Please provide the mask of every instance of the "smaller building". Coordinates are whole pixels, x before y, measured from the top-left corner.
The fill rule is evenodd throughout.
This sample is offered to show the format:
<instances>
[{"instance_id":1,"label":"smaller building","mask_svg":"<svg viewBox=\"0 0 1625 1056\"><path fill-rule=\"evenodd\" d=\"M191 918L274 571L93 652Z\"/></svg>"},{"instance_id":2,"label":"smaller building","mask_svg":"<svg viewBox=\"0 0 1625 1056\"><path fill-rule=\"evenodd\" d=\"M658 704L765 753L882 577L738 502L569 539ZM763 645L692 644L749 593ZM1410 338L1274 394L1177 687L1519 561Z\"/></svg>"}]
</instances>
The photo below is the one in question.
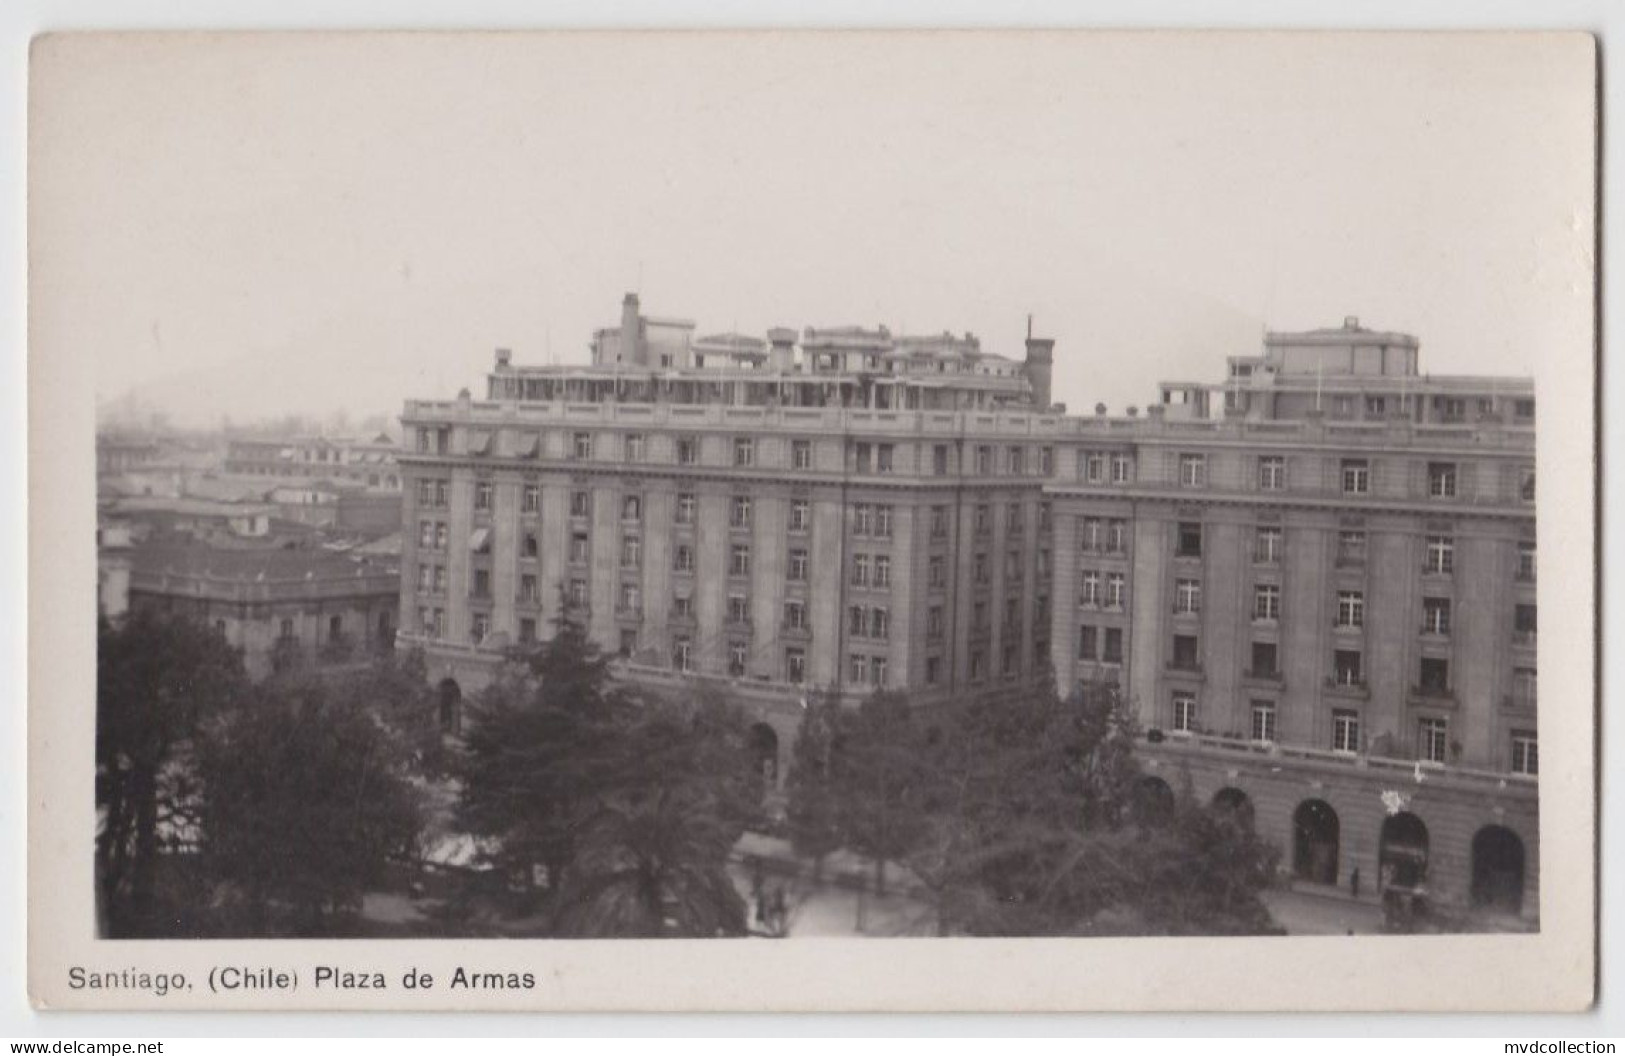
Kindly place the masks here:
<instances>
[{"instance_id":1,"label":"smaller building","mask_svg":"<svg viewBox=\"0 0 1625 1056\"><path fill-rule=\"evenodd\" d=\"M242 652L249 676L259 679L285 665L332 667L366 662L374 652L393 649L399 602L399 575L392 563L356 558L318 549L218 547L183 535L155 535L129 552L128 595L130 607L189 614L215 628Z\"/></svg>"}]
</instances>

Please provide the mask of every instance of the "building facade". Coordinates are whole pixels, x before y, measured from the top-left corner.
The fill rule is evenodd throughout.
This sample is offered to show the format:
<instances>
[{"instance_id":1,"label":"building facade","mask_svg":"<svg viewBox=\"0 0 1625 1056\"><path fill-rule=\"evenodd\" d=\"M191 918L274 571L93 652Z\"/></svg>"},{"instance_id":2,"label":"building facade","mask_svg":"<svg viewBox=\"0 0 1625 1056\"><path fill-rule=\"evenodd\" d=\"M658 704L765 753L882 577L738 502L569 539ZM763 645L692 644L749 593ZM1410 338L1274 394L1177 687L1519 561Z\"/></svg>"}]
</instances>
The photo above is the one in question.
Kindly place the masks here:
<instances>
[{"instance_id":1,"label":"building facade","mask_svg":"<svg viewBox=\"0 0 1625 1056\"><path fill-rule=\"evenodd\" d=\"M499 349L486 400L413 401L402 418L410 446L398 456L406 486L402 567L403 645L421 647L453 696L490 680L510 647L544 638L565 608L579 615L599 644L622 655L624 673L656 687L710 679L725 683L761 717L766 769L780 772L806 695L816 689L850 696L905 686L921 698L1022 685L1049 675L1051 550L1044 484L1053 469L1057 418L1035 407L1020 363L982 352L975 338L898 340L883 330L774 330L759 349L727 336L682 344L630 317L594 341L600 361L613 349L619 360L581 368L519 368ZM703 364L650 371L645 362L668 355ZM644 348L619 336L654 330L660 342Z\"/></svg>"},{"instance_id":2,"label":"building facade","mask_svg":"<svg viewBox=\"0 0 1625 1056\"><path fill-rule=\"evenodd\" d=\"M211 626L242 652L247 673L258 680L285 663L315 668L363 663L374 653L393 649L400 595L399 575L389 563L357 560L320 550L268 548L223 548L186 536L165 535L148 539L128 551L126 588L129 608L187 614Z\"/></svg>"},{"instance_id":3,"label":"building facade","mask_svg":"<svg viewBox=\"0 0 1625 1056\"><path fill-rule=\"evenodd\" d=\"M1415 338L1363 330L1351 319L1340 329L1268 336L1264 357L1232 359L1230 379L1214 387L1168 384L1145 419L1071 419L1050 493L1055 532L1054 660L1060 685L1115 682L1138 709L1151 765L1169 787L1188 781L1199 795L1244 805L1284 850L1298 880L1377 897L1388 886L1423 887L1443 901L1536 911L1538 879L1534 395L1529 381L1418 375Z\"/></svg>"},{"instance_id":4,"label":"building facade","mask_svg":"<svg viewBox=\"0 0 1625 1056\"><path fill-rule=\"evenodd\" d=\"M1249 812L1300 882L1372 900L1397 889L1534 916L1538 898L1533 387L1528 380L1423 376L1415 338L1358 326L1267 336L1262 355L1231 357L1219 383L1165 383L1145 416L1067 416L1050 401L1053 342L1027 336L1024 361L984 353L974 335L906 336L852 326L695 337L692 322L646 318L628 294L619 327L596 332L586 367L519 367L500 349L483 400L411 401L404 412L401 646L425 650L451 726L458 698L491 680L510 647L542 639L565 610L575 613L630 677L653 687L723 684L757 714L765 768L781 774L806 694L820 689L851 697L893 686L922 702L1055 680L1064 691L1092 682L1114 682L1138 711L1154 791L1181 787Z\"/></svg>"}]
</instances>

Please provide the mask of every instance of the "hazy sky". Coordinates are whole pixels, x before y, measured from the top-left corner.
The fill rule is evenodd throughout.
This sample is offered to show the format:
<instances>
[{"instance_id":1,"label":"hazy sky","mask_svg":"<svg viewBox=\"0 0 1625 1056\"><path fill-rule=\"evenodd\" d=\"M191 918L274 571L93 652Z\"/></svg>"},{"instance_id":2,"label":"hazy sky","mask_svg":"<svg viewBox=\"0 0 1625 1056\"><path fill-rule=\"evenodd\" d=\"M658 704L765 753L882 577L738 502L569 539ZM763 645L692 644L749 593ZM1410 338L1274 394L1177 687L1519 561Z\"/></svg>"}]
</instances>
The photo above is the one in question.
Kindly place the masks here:
<instances>
[{"instance_id":1,"label":"hazy sky","mask_svg":"<svg viewBox=\"0 0 1625 1056\"><path fill-rule=\"evenodd\" d=\"M701 332L847 324L978 333L987 349L1019 357L1027 312L1057 342L1055 396L1076 409L1146 403L1161 378L1218 379L1225 355L1256 352L1262 330L1338 325L1350 313L1371 326L1417 333L1428 372L1531 372L1544 349L1584 331L1591 305L1590 47L1583 39L1505 35L827 34L149 37L48 40L38 48L32 110L31 311L49 323L50 353L92 357L100 401L136 394L189 424L285 413L397 413L402 399L478 391L496 346L512 347L519 362L584 361L591 330L616 323L622 293L638 288L647 313L695 318Z\"/></svg>"}]
</instances>

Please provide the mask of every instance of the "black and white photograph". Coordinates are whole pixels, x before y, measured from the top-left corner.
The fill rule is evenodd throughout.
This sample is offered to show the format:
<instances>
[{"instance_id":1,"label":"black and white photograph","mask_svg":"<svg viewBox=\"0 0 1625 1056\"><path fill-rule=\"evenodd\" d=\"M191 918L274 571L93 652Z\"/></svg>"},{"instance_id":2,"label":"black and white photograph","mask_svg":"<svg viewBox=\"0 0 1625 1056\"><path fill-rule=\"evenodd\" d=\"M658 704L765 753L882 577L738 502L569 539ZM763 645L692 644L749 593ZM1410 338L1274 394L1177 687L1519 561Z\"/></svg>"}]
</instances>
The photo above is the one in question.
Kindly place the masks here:
<instances>
[{"instance_id":1,"label":"black and white photograph","mask_svg":"<svg viewBox=\"0 0 1625 1056\"><path fill-rule=\"evenodd\" d=\"M51 34L34 42L30 110L32 756L33 992L70 1008L278 1001L276 971L299 973L298 1008L398 1000L409 948L444 955L436 1007L854 1007L957 1007L928 966L969 973L985 954L1147 958L1146 979L1293 974L1251 1007L1454 1007L1583 1004L1593 973L1595 45L1581 34L719 32ZM657 962L733 975L729 988L590 999L546 984L578 955L600 987ZM1134 972L1095 991L1065 981L985 992L990 1007L1136 1007ZM801 990L758 966L803 956L856 967ZM1390 958L1389 989L1327 991L1334 972ZM1166 983L1143 988L1148 1006L1213 1006Z\"/></svg>"}]
</instances>

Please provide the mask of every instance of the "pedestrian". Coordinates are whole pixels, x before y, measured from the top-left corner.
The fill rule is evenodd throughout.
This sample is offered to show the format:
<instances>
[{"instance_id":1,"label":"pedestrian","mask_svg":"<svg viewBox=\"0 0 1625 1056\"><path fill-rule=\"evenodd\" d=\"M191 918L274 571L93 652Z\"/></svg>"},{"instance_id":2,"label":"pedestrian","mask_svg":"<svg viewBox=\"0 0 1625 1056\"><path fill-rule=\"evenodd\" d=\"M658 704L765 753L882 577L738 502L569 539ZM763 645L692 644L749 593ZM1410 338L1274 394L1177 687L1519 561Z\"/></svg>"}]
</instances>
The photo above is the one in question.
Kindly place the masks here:
<instances>
[{"instance_id":1,"label":"pedestrian","mask_svg":"<svg viewBox=\"0 0 1625 1056\"><path fill-rule=\"evenodd\" d=\"M1360 897L1360 882L1361 880L1359 867L1354 867L1350 876L1350 884L1352 896L1357 899Z\"/></svg>"}]
</instances>

